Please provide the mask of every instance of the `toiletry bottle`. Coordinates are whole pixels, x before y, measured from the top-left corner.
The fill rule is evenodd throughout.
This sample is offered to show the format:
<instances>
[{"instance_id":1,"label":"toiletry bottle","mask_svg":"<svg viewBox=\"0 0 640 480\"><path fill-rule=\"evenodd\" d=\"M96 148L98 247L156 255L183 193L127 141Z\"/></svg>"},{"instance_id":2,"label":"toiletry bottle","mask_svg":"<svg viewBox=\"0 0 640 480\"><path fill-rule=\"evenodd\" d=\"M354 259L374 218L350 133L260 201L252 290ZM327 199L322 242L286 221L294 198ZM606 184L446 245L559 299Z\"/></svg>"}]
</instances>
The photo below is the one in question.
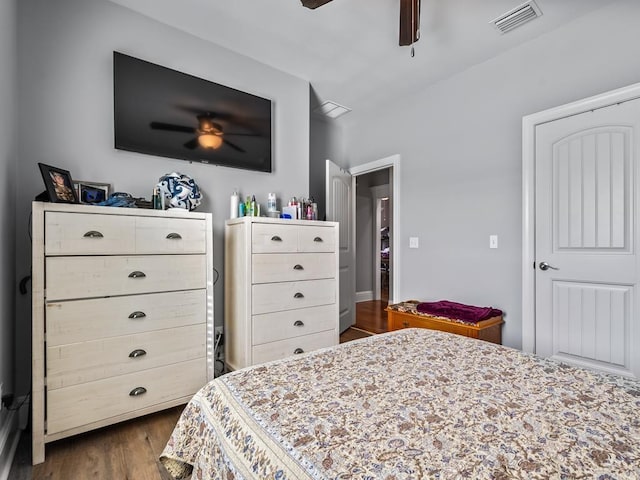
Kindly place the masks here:
<instances>
[{"instance_id":1,"label":"toiletry bottle","mask_svg":"<svg viewBox=\"0 0 640 480\"><path fill-rule=\"evenodd\" d=\"M272 212L273 212L277 210L276 201L276 194L274 193L268 193L267 211Z\"/></svg>"},{"instance_id":2,"label":"toiletry bottle","mask_svg":"<svg viewBox=\"0 0 640 480\"><path fill-rule=\"evenodd\" d=\"M230 206L230 218L237 218L239 214L239 196L236 190L235 189L231 197Z\"/></svg>"},{"instance_id":3,"label":"toiletry bottle","mask_svg":"<svg viewBox=\"0 0 640 480\"><path fill-rule=\"evenodd\" d=\"M250 216L256 216L256 204L255 195L253 195L250 204Z\"/></svg>"},{"instance_id":4,"label":"toiletry bottle","mask_svg":"<svg viewBox=\"0 0 640 480\"><path fill-rule=\"evenodd\" d=\"M239 204L238 212L238 216L241 217L242 217L246 216L245 203L243 202Z\"/></svg>"},{"instance_id":5,"label":"toiletry bottle","mask_svg":"<svg viewBox=\"0 0 640 480\"><path fill-rule=\"evenodd\" d=\"M161 207L159 191L158 187L156 186L153 191L152 198L152 208L155 209L161 209Z\"/></svg>"}]
</instances>

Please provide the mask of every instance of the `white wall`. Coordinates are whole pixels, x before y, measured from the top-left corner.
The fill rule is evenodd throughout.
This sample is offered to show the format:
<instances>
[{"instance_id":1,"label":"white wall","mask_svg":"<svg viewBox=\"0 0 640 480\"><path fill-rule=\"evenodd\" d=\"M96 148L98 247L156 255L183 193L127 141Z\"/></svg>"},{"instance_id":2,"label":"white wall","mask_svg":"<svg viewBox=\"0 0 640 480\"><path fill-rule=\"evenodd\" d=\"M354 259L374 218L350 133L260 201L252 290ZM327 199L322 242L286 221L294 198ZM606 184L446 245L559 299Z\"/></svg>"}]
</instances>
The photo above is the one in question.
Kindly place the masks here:
<instances>
[{"instance_id":1,"label":"white wall","mask_svg":"<svg viewBox=\"0 0 640 480\"><path fill-rule=\"evenodd\" d=\"M224 220L229 216L229 198L235 186L244 195L254 194L264 204L268 192L276 192L280 200L309 191L309 86L307 82L145 17L105 0L22 0L19 5L20 159L19 171L20 187L17 196L17 240L18 276L28 273L30 262L27 227L31 199L44 189L37 162L47 163L69 170L74 178L112 183L115 189L148 198L160 175L176 170L193 176L206 197L198 210L214 213L214 265L223 277L223 248ZM114 150L113 145L113 109L112 50L118 51L241 90L272 99L275 105L274 173L267 174L168 159ZM18 373L28 384L29 346L29 302L22 299L20 307L22 329L19 333L22 371ZM215 323L223 323L223 280L215 286Z\"/></svg>"},{"instance_id":2,"label":"white wall","mask_svg":"<svg viewBox=\"0 0 640 480\"><path fill-rule=\"evenodd\" d=\"M394 106L380 106L383 116L363 111L347 132L349 167L397 153L402 157L400 187L395 197L400 199L401 253L399 292L402 299L417 298L425 301L443 299L503 309L506 313L503 342L518 349L521 345L521 193L521 124L525 115L640 81L638 26L640 19L640 1L621 0L484 63L475 66L441 83L426 88L421 93L397 102ZM490 233L499 235L499 248L493 251L488 248ZM409 236L419 236L420 249L408 249Z\"/></svg>"},{"instance_id":3,"label":"white wall","mask_svg":"<svg viewBox=\"0 0 640 480\"><path fill-rule=\"evenodd\" d=\"M15 242L14 238L15 220L15 197L16 133L16 104L15 99L17 90L16 81L17 60L16 39L16 10L17 0L0 1L0 178L0 345L0 380L5 394L16 393L14 381L15 349L15 287L16 283L15 272Z\"/></svg>"}]
</instances>

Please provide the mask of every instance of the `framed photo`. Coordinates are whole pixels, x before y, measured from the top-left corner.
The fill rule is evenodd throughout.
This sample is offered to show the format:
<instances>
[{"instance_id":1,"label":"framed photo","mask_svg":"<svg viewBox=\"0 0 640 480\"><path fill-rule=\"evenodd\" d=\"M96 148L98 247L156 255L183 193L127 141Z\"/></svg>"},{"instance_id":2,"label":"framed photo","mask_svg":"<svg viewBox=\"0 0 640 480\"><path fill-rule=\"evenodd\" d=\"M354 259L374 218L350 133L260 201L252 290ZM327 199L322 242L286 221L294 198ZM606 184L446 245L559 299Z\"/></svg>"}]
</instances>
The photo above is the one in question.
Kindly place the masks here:
<instances>
[{"instance_id":1,"label":"framed photo","mask_svg":"<svg viewBox=\"0 0 640 480\"><path fill-rule=\"evenodd\" d=\"M73 181L69 171L56 167L39 163L39 167L44 181L50 202L69 203L78 203L78 197L73 187Z\"/></svg>"},{"instance_id":2,"label":"framed photo","mask_svg":"<svg viewBox=\"0 0 640 480\"><path fill-rule=\"evenodd\" d=\"M111 190L111 186L110 184L78 180L73 182L79 202L83 204L96 204L104 201L109 197Z\"/></svg>"}]
</instances>

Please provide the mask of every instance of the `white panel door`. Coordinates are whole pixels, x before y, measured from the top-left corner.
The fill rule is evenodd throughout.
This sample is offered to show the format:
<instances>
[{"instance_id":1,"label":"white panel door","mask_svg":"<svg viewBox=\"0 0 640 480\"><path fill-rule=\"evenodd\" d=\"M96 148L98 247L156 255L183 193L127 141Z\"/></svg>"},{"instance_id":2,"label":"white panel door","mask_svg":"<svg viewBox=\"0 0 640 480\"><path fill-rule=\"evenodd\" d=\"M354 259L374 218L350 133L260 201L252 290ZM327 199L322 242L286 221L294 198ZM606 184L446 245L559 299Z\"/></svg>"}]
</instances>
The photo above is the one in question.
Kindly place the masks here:
<instances>
[{"instance_id":1,"label":"white panel door","mask_svg":"<svg viewBox=\"0 0 640 480\"><path fill-rule=\"evenodd\" d=\"M640 147L640 99L630 101L540 125L536 129L536 354L573 364L640 378L640 322L637 302L638 294L638 166L637 158Z\"/></svg>"},{"instance_id":2,"label":"white panel door","mask_svg":"<svg viewBox=\"0 0 640 480\"><path fill-rule=\"evenodd\" d=\"M327 220L339 222L339 313L340 333L355 323L355 242L353 237L354 232L352 178L351 174L329 160L326 160L326 212Z\"/></svg>"}]
</instances>

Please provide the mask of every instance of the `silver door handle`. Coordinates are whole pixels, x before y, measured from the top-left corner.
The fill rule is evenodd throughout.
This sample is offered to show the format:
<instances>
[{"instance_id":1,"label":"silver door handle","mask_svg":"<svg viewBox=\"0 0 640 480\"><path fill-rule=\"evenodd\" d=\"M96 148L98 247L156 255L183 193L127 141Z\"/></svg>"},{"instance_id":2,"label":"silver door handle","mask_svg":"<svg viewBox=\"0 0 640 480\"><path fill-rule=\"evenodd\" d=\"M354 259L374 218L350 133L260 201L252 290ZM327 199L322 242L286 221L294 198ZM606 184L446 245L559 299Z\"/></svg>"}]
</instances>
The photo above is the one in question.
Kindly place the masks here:
<instances>
[{"instance_id":1,"label":"silver door handle","mask_svg":"<svg viewBox=\"0 0 640 480\"><path fill-rule=\"evenodd\" d=\"M560 270L556 267L554 267L545 262L540 262L539 266L540 270L545 271L549 269L558 270Z\"/></svg>"}]
</instances>

